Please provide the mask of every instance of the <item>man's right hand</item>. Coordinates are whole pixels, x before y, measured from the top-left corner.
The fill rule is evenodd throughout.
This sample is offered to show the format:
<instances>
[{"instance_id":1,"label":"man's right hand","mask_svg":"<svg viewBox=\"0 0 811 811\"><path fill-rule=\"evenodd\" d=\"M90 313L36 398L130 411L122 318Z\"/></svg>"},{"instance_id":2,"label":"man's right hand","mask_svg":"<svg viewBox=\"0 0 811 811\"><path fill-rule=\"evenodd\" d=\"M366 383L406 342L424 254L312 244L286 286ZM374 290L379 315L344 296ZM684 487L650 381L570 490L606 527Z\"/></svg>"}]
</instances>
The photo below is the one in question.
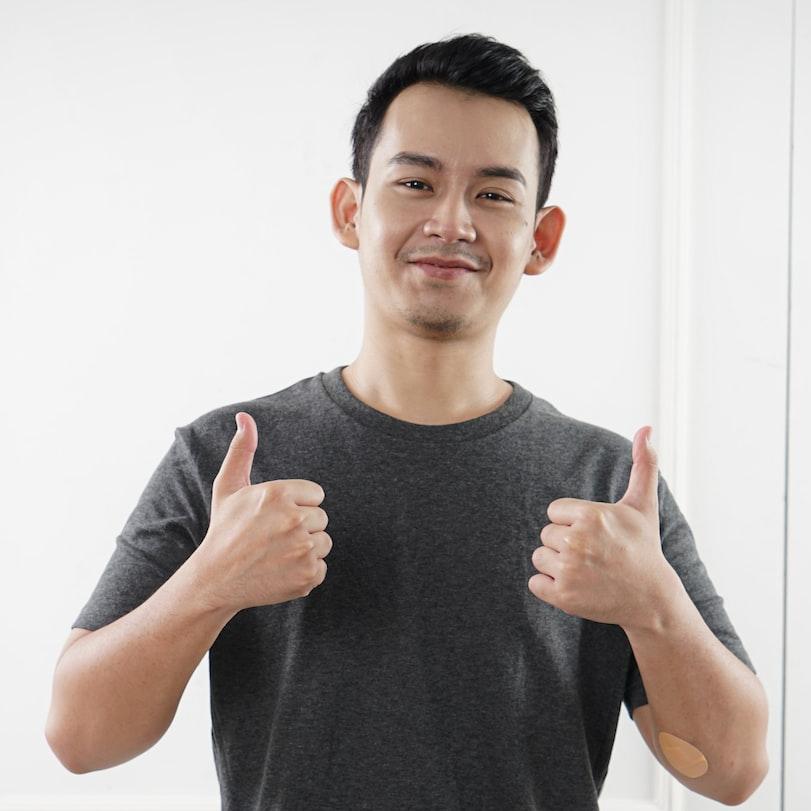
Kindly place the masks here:
<instances>
[{"instance_id":1,"label":"man's right hand","mask_svg":"<svg viewBox=\"0 0 811 811\"><path fill-rule=\"evenodd\" d=\"M277 480L250 485L251 468L258 442L258 430L254 419L244 411L236 414L244 429L235 432L219 472L213 481L211 517L207 534L195 553L206 598L212 608L229 608L235 612L244 608L280 603L305 596L326 578L327 565L323 559L332 549L332 540L324 530L328 522L327 514L319 505L326 496L320 485L309 480L293 479Z\"/></svg>"}]
</instances>

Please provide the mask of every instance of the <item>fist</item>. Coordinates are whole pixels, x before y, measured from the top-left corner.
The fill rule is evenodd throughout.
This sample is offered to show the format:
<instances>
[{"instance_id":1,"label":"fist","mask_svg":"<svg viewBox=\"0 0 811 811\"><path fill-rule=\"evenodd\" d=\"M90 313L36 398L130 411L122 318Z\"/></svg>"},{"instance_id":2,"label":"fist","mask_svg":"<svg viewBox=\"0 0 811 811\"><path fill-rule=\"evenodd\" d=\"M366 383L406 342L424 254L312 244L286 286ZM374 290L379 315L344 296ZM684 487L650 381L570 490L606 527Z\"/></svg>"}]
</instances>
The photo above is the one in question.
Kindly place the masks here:
<instances>
[{"instance_id":1,"label":"fist","mask_svg":"<svg viewBox=\"0 0 811 811\"><path fill-rule=\"evenodd\" d=\"M258 429L252 417L245 412L238 412L242 429L235 432L220 469L213 482L210 524L206 535L196 552L206 600L212 608L227 608L235 612L248 607L275 604L306 596L325 579L327 567L324 559L332 549L332 539L325 531L328 521L327 514L319 505L326 496L320 485L309 480L287 479L250 484L251 469L258 442Z\"/></svg>"}]
</instances>

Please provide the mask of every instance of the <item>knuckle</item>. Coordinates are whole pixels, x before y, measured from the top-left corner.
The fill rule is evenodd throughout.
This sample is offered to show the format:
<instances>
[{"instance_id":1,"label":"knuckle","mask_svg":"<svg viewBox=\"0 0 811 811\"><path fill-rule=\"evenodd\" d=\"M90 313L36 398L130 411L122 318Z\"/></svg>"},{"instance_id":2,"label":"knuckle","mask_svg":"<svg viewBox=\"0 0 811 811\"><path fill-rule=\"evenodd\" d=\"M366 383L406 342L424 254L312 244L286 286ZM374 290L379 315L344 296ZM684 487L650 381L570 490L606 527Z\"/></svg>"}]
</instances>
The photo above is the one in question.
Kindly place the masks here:
<instances>
[{"instance_id":1,"label":"knuckle","mask_svg":"<svg viewBox=\"0 0 811 811\"><path fill-rule=\"evenodd\" d=\"M305 516L297 510L293 510L287 514L285 524L285 532L293 532L299 528L300 528L304 520Z\"/></svg>"},{"instance_id":2,"label":"knuckle","mask_svg":"<svg viewBox=\"0 0 811 811\"><path fill-rule=\"evenodd\" d=\"M303 568L300 583L300 588L304 589L306 594L317 584L318 566L314 564Z\"/></svg>"},{"instance_id":3,"label":"knuckle","mask_svg":"<svg viewBox=\"0 0 811 811\"><path fill-rule=\"evenodd\" d=\"M323 547L325 551L319 551L318 557L326 556L332 550L332 541L329 535L324 531L310 533L311 543L311 548Z\"/></svg>"},{"instance_id":4,"label":"knuckle","mask_svg":"<svg viewBox=\"0 0 811 811\"><path fill-rule=\"evenodd\" d=\"M274 505L279 502L281 493L279 488L275 486L276 482L265 482L261 487L259 498L260 507L266 507Z\"/></svg>"},{"instance_id":5,"label":"knuckle","mask_svg":"<svg viewBox=\"0 0 811 811\"><path fill-rule=\"evenodd\" d=\"M311 534L307 532L306 536L302 536L300 543L297 545L297 549L300 555L305 557L309 555L315 547L315 543Z\"/></svg>"}]
</instances>

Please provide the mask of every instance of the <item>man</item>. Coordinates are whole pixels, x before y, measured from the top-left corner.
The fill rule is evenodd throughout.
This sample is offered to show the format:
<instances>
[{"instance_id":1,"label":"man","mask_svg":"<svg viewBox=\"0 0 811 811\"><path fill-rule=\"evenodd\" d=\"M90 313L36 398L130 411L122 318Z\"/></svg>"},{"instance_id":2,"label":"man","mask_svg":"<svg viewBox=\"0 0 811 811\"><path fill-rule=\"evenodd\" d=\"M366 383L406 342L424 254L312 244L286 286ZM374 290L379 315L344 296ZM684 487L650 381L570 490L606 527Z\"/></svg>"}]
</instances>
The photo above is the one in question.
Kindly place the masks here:
<instances>
[{"instance_id":1,"label":"man","mask_svg":"<svg viewBox=\"0 0 811 811\"><path fill-rule=\"evenodd\" d=\"M47 739L66 767L80 773L123 763L153 745L169 727L190 674L209 651L213 747L224 809L597 809L623 702L661 765L692 790L733 805L750 795L765 776L766 701L752 664L696 551L692 534L639 431L633 441L567 416L514 381L500 379L491 367L496 328L522 277L542 274L553 260L564 229L565 214L547 201L557 150L554 102L546 84L518 52L488 37L469 35L421 46L397 60L373 85L353 131L355 177L338 180L331 194L334 231L343 244L358 251L365 288L365 331L356 361L298 382L272 395L215 409L175 431L175 441L150 480L73 632L56 672Z\"/></svg>"}]
</instances>

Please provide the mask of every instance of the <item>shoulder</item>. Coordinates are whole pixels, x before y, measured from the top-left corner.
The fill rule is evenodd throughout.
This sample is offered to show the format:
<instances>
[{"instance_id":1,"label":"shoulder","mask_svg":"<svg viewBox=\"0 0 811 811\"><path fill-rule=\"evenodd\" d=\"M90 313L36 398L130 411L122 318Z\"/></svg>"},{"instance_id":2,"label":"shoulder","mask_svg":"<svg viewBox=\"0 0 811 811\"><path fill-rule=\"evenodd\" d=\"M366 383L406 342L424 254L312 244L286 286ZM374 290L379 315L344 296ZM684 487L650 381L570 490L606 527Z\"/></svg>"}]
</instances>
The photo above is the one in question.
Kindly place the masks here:
<instances>
[{"instance_id":1,"label":"shoulder","mask_svg":"<svg viewBox=\"0 0 811 811\"><path fill-rule=\"evenodd\" d=\"M286 446L308 431L307 426L312 424L312 416L323 409L323 404L319 374L302 379L277 391L257 397L233 401L207 410L186 424L176 428L175 433L182 452L193 460L201 474L212 476L216 474L237 428L235 418L238 412L248 413L255 421L258 433L259 451Z\"/></svg>"},{"instance_id":2,"label":"shoulder","mask_svg":"<svg viewBox=\"0 0 811 811\"><path fill-rule=\"evenodd\" d=\"M561 488L584 493L581 497L599 501L613 501L619 499L625 491L632 464L632 440L607 427L580 419L562 412L544 399L534 396L529 412L530 428L539 458L547 471L557 479Z\"/></svg>"},{"instance_id":3,"label":"shoulder","mask_svg":"<svg viewBox=\"0 0 811 811\"><path fill-rule=\"evenodd\" d=\"M259 428L271 428L277 423L300 413L318 401L321 385L318 374L300 380L272 393L253 398L234 401L211 409L201 414L179 430L197 440L216 440L227 438L229 442L236 428L235 417L237 413L244 412L251 415Z\"/></svg>"}]
</instances>

